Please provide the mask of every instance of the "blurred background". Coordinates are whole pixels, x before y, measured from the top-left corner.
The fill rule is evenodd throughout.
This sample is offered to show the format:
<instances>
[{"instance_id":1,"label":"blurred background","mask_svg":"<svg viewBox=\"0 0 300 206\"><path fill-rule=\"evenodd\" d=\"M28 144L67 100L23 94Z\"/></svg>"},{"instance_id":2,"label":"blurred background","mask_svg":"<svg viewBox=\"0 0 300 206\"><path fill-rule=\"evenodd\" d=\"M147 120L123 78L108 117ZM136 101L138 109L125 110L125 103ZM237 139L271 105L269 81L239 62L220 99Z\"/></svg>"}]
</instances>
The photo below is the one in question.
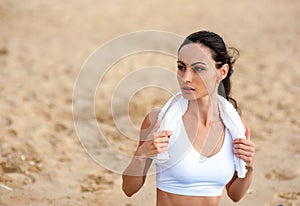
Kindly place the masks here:
<instances>
[{"instance_id":1,"label":"blurred background","mask_svg":"<svg viewBox=\"0 0 300 206\"><path fill-rule=\"evenodd\" d=\"M160 0L144 1L130 0L126 1L116 0L54 0L50 1L38 0L0 0L0 150L0 205L150 205L155 205L155 178L150 176L142 190L132 198L126 198L121 191L121 176L103 167L91 158L81 144L75 131L72 110L73 89L82 66L91 54L102 45L124 34L148 29L171 32L184 37L193 32L204 29L216 32L223 37L228 46L236 47L240 52L233 76L233 96L238 101L257 147L255 177L252 186L244 199L239 203L232 203L225 194L220 205L300 205L300 106L299 102L300 80L299 62L300 56L300 2L296 0L227 1L223 0L202 0L172 1ZM147 66L159 66L176 72L176 59L155 53L147 53L131 56L113 65L113 72L109 73L97 90L95 104L96 118L108 141L121 152L130 154L134 152L137 142L129 139L118 132L111 114L109 99L115 86L128 72ZM138 128L144 116L154 107L161 107L170 96L168 92L155 88L141 89L126 105L134 126ZM137 135L135 130L127 128L133 135ZM90 138L95 134L87 134Z\"/></svg>"}]
</instances>

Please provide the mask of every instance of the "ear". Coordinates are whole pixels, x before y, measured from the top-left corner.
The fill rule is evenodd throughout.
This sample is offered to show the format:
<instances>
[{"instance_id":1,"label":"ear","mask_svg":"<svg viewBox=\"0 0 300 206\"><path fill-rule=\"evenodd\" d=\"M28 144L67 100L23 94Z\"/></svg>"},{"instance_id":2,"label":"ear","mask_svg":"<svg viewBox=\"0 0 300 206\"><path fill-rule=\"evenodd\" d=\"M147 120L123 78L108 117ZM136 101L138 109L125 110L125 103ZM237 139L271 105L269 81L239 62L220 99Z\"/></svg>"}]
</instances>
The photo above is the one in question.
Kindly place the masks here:
<instances>
[{"instance_id":1,"label":"ear","mask_svg":"<svg viewBox=\"0 0 300 206\"><path fill-rule=\"evenodd\" d=\"M228 64L224 64L219 70L218 68L218 78L220 81L224 79L224 77L225 79L227 75L229 70L229 65Z\"/></svg>"}]
</instances>

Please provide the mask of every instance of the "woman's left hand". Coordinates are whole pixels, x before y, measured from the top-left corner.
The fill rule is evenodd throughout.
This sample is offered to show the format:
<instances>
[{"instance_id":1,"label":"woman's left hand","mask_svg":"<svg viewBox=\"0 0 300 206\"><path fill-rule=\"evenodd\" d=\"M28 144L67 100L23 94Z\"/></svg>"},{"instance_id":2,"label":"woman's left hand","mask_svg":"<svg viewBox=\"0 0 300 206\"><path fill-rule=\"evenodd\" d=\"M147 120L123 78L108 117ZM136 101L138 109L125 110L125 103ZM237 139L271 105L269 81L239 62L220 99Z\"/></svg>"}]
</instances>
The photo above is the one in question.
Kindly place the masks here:
<instances>
[{"instance_id":1,"label":"woman's left hand","mask_svg":"<svg viewBox=\"0 0 300 206\"><path fill-rule=\"evenodd\" d=\"M245 161L246 163L246 167L249 168L253 168L254 164L255 146L255 145L250 139L250 128L247 128L245 132L246 139L238 138L233 141L234 152L235 156Z\"/></svg>"}]
</instances>

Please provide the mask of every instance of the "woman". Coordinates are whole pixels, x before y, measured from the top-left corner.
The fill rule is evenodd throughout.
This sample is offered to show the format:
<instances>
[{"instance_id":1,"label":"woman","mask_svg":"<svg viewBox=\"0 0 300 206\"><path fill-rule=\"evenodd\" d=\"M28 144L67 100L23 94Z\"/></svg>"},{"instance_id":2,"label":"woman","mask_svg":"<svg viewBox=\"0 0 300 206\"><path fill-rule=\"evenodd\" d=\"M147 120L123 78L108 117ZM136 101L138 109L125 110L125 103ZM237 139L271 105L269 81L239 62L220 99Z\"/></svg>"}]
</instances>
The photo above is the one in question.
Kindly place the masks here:
<instances>
[{"instance_id":1,"label":"woman","mask_svg":"<svg viewBox=\"0 0 300 206\"><path fill-rule=\"evenodd\" d=\"M177 72L178 82L181 89L180 97L182 102L187 102L186 107L182 113L171 109L176 98L169 102L163 114L156 112L149 113L145 118L141 126L140 141L133 158L123 175L123 190L127 196L131 196L143 186L148 171L153 159L156 159L157 178L157 206L175 206L179 205L200 206L218 206L224 187L228 195L235 203L243 197L250 185L253 174L255 146L250 140L250 132L249 128L244 127L245 137L233 136L230 130L231 125L226 123L226 117L222 117L219 102L220 97L219 93L223 90L223 96L238 110L236 102L230 95L231 86L230 77L233 71L232 67L235 60L229 53L222 38L213 32L205 31L199 31L188 36L178 50ZM163 115L172 113L180 117L179 123L169 129L168 125L173 124L176 118L172 117L169 123L165 123ZM246 171L241 178L235 170L236 166L235 158L244 163ZM167 153L167 158L159 162L159 155ZM167 127L161 128L160 124L164 122ZM200 157L201 161L196 160Z\"/></svg>"}]
</instances>

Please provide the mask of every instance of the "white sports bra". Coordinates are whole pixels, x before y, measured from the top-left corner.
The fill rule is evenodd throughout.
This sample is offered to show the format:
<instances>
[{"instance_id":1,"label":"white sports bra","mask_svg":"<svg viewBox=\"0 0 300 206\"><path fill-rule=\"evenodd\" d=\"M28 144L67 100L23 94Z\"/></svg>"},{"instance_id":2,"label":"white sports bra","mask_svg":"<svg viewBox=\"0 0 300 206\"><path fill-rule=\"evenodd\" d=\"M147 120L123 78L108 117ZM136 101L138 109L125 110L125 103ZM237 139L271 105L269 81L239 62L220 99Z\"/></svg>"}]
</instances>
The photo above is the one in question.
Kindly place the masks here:
<instances>
[{"instance_id":1,"label":"white sports bra","mask_svg":"<svg viewBox=\"0 0 300 206\"><path fill-rule=\"evenodd\" d=\"M199 162L200 154L192 145L188 137L182 122L181 126L178 128L179 132L177 138L172 140L172 144L168 149L168 151L170 158L167 163L156 163L157 175L156 173L157 188L163 191L175 194L193 196L220 196L226 184L230 181L233 176L235 169L233 157L232 140L229 132L225 128L225 135L222 147L216 154L208 158L203 162Z\"/></svg>"}]
</instances>

